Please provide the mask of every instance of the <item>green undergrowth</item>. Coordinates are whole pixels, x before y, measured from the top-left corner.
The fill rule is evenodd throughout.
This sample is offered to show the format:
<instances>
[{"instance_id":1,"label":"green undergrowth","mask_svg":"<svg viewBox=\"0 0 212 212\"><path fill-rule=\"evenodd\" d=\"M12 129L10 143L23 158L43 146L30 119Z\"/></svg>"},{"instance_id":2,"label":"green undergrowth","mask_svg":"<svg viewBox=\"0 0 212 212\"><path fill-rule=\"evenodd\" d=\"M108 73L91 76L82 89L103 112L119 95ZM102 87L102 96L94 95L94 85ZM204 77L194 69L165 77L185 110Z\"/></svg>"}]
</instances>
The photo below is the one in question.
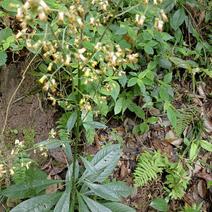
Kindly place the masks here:
<instances>
[{"instance_id":1,"label":"green undergrowth","mask_svg":"<svg viewBox=\"0 0 212 212\"><path fill-rule=\"evenodd\" d=\"M168 211L168 202L174 199L182 199L189 185L191 177L188 172L193 169L195 163L202 163L199 159L199 154L212 151L210 137L204 135L204 118L200 107L191 101L197 97L198 86L212 77L211 64L211 31L210 24L212 3L207 0L130 0L69 0L29 0L25 1L15 0L2 0L0 4L0 68L14 61L23 60L22 56L27 51L33 56L29 64L49 103L58 108L62 115L56 123L56 130L51 130L49 139L38 144L34 144L35 131L31 128L12 130L9 134L9 161L4 157L4 153L0 152L1 161L0 166L0 199L3 205L14 211L76 211L124 211L135 211L132 208L123 204L123 199L133 194L134 190L123 182L119 182L112 178L112 173L116 166L120 157L121 149L125 141L112 130L111 135L113 140L119 144L106 145L90 160L84 157L81 149L82 144L93 145L97 130L108 128L108 121L112 119L123 120L129 115L135 117L132 133L141 135L147 133L157 124L167 118L169 127L180 146L171 145L176 149L177 158L175 162L169 161L167 156L159 152L147 151L141 154L137 162L137 167L134 172L134 186L141 187L157 179L158 175L164 177L164 186L165 194L164 198L153 200L151 206L161 211ZM66 157L67 170L63 171L61 180L48 179L35 160L31 158L31 152L40 152L45 155L50 150L62 148ZM47 193L48 188L54 184L63 186L52 193ZM16 138L20 132L23 137L23 142ZM28 68L22 72L24 78ZM186 211L190 209L186 206L182 210ZM201 100L208 97L208 93ZM16 202L11 206L10 202ZM3 131L1 137L5 136Z\"/></svg>"}]
</instances>

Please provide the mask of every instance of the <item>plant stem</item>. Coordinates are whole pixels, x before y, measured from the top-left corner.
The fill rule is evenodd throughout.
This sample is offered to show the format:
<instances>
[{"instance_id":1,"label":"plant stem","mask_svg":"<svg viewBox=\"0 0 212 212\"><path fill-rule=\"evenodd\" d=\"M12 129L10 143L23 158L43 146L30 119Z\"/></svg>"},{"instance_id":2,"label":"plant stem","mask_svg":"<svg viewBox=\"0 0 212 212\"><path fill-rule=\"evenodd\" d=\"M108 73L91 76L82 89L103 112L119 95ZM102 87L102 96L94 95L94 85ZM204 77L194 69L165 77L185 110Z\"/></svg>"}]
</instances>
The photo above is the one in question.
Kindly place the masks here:
<instances>
[{"instance_id":1,"label":"plant stem","mask_svg":"<svg viewBox=\"0 0 212 212\"><path fill-rule=\"evenodd\" d=\"M72 188L71 203L71 207L70 211L73 212L74 212L75 201L76 197L76 181L75 176L76 166L77 156L78 146L80 139L80 128L81 112L80 108L81 92L81 82L82 70L78 65L78 69L77 78L78 82L76 87L75 89L77 92L77 118L75 130L76 133L75 134L76 138L74 144L73 162L72 182Z\"/></svg>"}]
</instances>

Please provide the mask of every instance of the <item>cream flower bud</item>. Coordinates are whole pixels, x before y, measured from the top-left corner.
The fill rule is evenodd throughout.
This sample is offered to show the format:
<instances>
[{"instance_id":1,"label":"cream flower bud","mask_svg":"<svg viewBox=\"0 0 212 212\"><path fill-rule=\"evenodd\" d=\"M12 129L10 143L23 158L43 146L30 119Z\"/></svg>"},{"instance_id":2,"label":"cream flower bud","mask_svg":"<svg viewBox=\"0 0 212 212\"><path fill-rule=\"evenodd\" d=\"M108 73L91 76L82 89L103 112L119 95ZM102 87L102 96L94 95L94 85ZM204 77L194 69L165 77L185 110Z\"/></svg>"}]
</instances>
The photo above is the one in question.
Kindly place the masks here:
<instances>
[{"instance_id":1,"label":"cream flower bud","mask_svg":"<svg viewBox=\"0 0 212 212\"><path fill-rule=\"evenodd\" d=\"M64 21L64 12L59 12L58 15L58 21L61 23L65 22Z\"/></svg>"},{"instance_id":2,"label":"cream flower bud","mask_svg":"<svg viewBox=\"0 0 212 212\"><path fill-rule=\"evenodd\" d=\"M164 10L162 10L160 11L161 15L161 16L164 22L167 22L168 20L168 18L165 13Z\"/></svg>"},{"instance_id":3,"label":"cream flower bud","mask_svg":"<svg viewBox=\"0 0 212 212\"><path fill-rule=\"evenodd\" d=\"M137 25L142 26L144 23L146 17L144 15L140 15L136 14L135 20L137 24Z\"/></svg>"},{"instance_id":4,"label":"cream flower bud","mask_svg":"<svg viewBox=\"0 0 212 212\"><path fill-rule=\"evenodd\" d=\"M44 82L47 78L47 77L48 76L44 75L39 79L39 83L43 84Z\"/></svg>"}]
</instances>

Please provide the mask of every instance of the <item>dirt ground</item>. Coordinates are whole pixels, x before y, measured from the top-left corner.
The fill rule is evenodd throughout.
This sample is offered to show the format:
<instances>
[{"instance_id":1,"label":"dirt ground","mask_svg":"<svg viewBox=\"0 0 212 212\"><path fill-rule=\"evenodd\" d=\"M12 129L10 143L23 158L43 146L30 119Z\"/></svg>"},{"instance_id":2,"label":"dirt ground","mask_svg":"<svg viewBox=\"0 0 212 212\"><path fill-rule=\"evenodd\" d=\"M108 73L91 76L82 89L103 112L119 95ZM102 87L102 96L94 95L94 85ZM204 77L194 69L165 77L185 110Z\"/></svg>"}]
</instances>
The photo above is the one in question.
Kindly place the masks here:
<instances>
[{"instance_id":1,"label":"dirt ground","mask_svg":"<svg viewBox=\"0 0 212 212\"><path fill-rule=\"evenodd\" d=\"M41 141L48 138L48 134L51 129L54 125L54 117L56 110L49 105L44 105L43 100L40 94L36 93L37 85L33 77L27 74L26 78L23 83L13 101L13 103L10 109L9 114L7 125L7 129L17 129L18 131L25 128L30 128L35 130L35 141ZM0 71L0 130L3 126L5 115L6 108L9 100L21 79L21 74L25 65L23 64L15 65L15 64L7 66ZM34 90L36 94L31 95Z\"/></svg>"}]
</instances>

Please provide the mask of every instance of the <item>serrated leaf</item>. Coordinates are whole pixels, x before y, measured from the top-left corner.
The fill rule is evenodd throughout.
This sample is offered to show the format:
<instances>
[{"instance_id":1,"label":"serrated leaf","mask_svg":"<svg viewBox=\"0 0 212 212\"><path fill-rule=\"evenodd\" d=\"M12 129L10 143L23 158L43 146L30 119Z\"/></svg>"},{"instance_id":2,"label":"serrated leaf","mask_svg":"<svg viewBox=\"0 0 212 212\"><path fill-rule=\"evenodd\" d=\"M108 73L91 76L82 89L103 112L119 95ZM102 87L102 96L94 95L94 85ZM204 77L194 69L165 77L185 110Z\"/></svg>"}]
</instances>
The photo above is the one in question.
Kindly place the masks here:
<instances>
[{"instance_id":1,"label":"serrated leaf","mask_svg":"<svg viewBox=\"0 0 212 212\"><path fill-rule=\"evenodd\" d=\"M183 8L179 8L173 15L170 20L170 24L172 28L176 31L183 23L185 20L185 16L186 18L185 12Z\"/></svg>"},{"instance_id":2,"label":"serrated leaf","mask_svg":"<svg viewBox=\"0 0 212 212\"><path fill-rule=\"evenodd\" d=\"M201 140L200 143L201 147L206 150L210 152L212 152L212 144L207 141L203 140Z\"/></svg>"},{"instance_id":3,"label":"serrated leaf","mask_svg":"<svg viewBox=\"0 0 212 212\"><path fill-rule=\"evenodd\" d=\"M68 189L69 191L65 190L67 191L64 191L62 195L56 205L54 209L54 212L69 212L70 202L70 194L71 194L69 189Z\"/></svg>"},{"instance_id":4,"label":"serrated leaf","mask_svg":"<svg viewBox=\"0 0 212 212\"><path fill-rule=\"evenodd\" d=\"M112 212L136 212L136 210L126 205L116 202L110 202L106 203L103 203L103 205L110 209L111 209Z\"/></svg>"},{"instance_id":5,"label":"serrated leaf","mask_svg":"<svg viewBox=\"0 0 212 212\"><path fill-rule=\"evenodd\" d=\"M156 199L154 199L150 204L151 207L159 211L165 212L168 211L168 205L166 201L164 200L166 199L158 198Z\"/></svg>"},{"instance_id":6,"label":"serrated leaf","mask_svg":"<svg viewBox=\"0 0 212 212\"><path fill-rule=\"evenodd\" d=\"M59 193L55 193L51 194L43 195L35 197L34 197L25 201L21 203L11 210L11 212L42 212L40 211L45 212L51 211L50 210L56 203L60 197L62 195Z\"/></svg>"},{"instance_id":7,"label":"serrated leaf","mask_svg":"<svg viewBox=\"0 0 212 212\"><path fill-rule=\"evenodd\" d=\"M67 125L66 126L68 131L70 132L73 128L75 124L77 119L78 114L76 111L72 113L69 118L67 122Z\"/></svg>"},{"instance_id":8,"label":"serrated leaf","mask_svg":"<svg viewBox=\"0 0 212 212\"><path fill-rule=\"evenodd\" d=\"M83 200L85 201L88 207L91 211L92 212L112 212L110 209L99 203L83 195L82 196Z\"/></svg>"}]
</instances>

